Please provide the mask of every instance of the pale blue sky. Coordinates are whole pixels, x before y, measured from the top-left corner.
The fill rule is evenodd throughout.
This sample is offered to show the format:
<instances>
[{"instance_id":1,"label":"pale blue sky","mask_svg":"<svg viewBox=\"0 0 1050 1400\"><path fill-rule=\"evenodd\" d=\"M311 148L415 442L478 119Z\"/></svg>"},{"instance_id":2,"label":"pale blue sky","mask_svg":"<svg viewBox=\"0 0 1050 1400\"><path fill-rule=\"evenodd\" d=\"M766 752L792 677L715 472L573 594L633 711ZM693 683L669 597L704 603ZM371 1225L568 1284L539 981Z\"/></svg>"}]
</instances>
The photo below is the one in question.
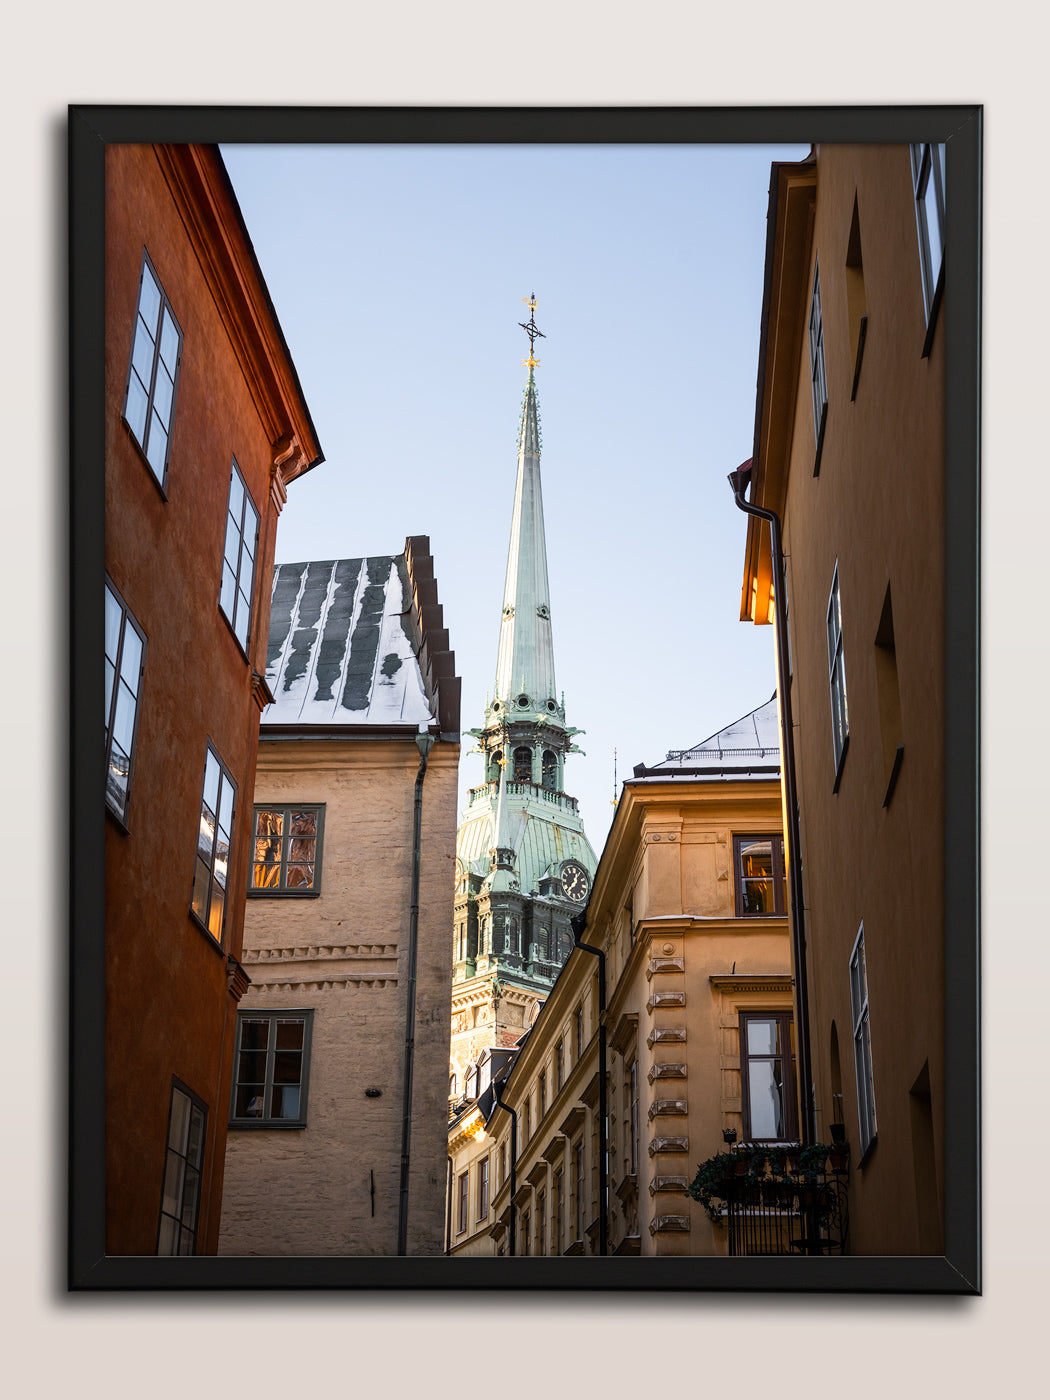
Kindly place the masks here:
<instances>
[{"instance_id":1,"label":"pale blue sky","mask_svg":"<svg viewBox=\"0 0 1050 1400\"><path fill-rule=\"evenodd\" d=\"M733 503L725 475L751 454L770 162L803 158L804 147L602 146L223 146L223 153L328 460L291 489L278 533L277 562L397 552L408 534L428 534L463 693L463 729L478 726L494 676L516 461L516 434L528 347L522 298L535 291L543 445L542 468L557 677L571 723L586 730L565 774L599 852L612 814L614 746L621 776L703 738L768 699L775 685L771 630L738 622L746 520ZM481 779L467 739L460 791Z\"/></svg>"}]
</instances>

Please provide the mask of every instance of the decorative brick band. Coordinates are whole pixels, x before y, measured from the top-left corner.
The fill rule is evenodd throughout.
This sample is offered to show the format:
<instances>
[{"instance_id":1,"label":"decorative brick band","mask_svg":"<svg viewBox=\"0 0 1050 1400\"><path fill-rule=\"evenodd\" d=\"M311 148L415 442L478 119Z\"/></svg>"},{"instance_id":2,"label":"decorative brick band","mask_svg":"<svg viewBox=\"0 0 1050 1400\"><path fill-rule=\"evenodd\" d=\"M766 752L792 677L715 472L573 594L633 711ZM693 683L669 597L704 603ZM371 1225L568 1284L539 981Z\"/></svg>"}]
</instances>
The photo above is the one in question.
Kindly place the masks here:
<instances>
[{"instance_id":1,"label":"decorative brick band","mask_svg":"<svg viewBox=\"0 0 1050 1400\"><path fill-rule=\"evenodd\" d=\"M648 1150L651 1157L659 1153L667 1153L686 1154L689 1150L689 1141L688 1136L663 1136L654 1138L650 1141Z\"/></svg>"},{"instance_id":2,"label":"decorative brick band","mask_svg":"<svg viewBox=\"0 0 1050 1400\"><path fill-rule=\"evenodd\" d=\"M398 986L398 977L369 977L359 974L348 974L321 979L299 980L268 980L253 979L252 986L260 990L284 990L288 991L343 989L350 988L356 990L367 989L371 990Z\"/></svg>"},{"instance_id":3,"label":"decorative brick band","mask_svg":"<svg viewBox=\"0 0 1050 1400\"><path fill-rule=\"evenodd\" d=\"M353 958L397 957L398 946L395 942L380 945L370 944L344 945L314 945L260 949L245 954L244 961L254 963L284 959L292 959Z\"/></svg>"},{"instance_id":4,"label":"decorative brick band","mask_svg":"<svg viewBox=\"0 0 1050 1400\"><path fill-rule=\"evenodd\" d=\"M648 1113L649 1121L659 1116L688 1116L688 1102L683 1099L662 1099L653 1101L649 1108Z\"/></svg>"},{"instance_id":5,"label":"decorative brick band","mask_svg":"<svg viewBox=\"0 0 1050 1400\"><path fill-rule=\"evenodd\" d=\"M651 1085L655 1080L674 1079L685 1079L687 1075L687 1067L685 1063L675 1062L665 1062L654 1064L648 1072L648 1080Z\"/></svg>"}]
</instances>

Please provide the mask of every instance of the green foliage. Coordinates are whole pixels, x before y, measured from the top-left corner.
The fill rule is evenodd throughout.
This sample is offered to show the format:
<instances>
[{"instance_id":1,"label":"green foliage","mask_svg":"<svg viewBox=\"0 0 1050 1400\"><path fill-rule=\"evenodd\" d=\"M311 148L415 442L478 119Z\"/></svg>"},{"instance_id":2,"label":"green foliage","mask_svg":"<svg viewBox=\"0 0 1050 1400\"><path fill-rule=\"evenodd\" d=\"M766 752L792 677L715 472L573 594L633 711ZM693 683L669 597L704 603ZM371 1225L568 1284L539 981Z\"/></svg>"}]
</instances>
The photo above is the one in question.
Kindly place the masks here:
<instances>
[{"instance_id":1,"label":"green foliage","mask_svg":"<svg viewBox=\"0 0 1050 1400\"><path fill-rule=\"evenodd\" d=\"M827 1157L832 1150L842 1151L820 1142L806 1147L743 1143L730 1152L719 1152L698 1165L695 1177L686 1190L687 1195L701 1204L712 1221L718 1221L728 1192L732 1191L732 1181L739 1181L742 1174L750 1186L762 1183L782 1183L797 1186L819 1186L824 1180Z\"/></svg>"}]
</instances>

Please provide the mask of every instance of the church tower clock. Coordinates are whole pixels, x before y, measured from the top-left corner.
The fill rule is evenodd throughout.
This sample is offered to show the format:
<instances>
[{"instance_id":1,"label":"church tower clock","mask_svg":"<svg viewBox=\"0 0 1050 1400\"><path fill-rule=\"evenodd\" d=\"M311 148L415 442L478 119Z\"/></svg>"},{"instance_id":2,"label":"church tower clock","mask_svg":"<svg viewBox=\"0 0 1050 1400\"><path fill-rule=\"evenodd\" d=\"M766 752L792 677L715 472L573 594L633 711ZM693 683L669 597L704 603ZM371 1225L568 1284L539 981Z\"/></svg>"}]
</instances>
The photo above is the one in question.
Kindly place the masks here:
<instances>
[{"instance_id":1,"label":"church tower clock","mask_svg":"<svg viewBox=\"0 0 1050 1400\"><path fill-rule=\"evenodd\" d=\"M531 318L521 324L531 343L520 423L516 481L494 690L485 710L483 727L471 731L483 761L482 781L472 789L457 832L450 1092L455 1099L478 1089L467 1080L483 1049L512 1046L530 1024L574 944L569 919L586 905L597 864L574 799L565 789L565 759L578 750L572 740L582 731L567 725L564 698L557 694L540 475L540 422L535 378L536 304L535 296L525 299Z\"/></svg>"}]
</instances>

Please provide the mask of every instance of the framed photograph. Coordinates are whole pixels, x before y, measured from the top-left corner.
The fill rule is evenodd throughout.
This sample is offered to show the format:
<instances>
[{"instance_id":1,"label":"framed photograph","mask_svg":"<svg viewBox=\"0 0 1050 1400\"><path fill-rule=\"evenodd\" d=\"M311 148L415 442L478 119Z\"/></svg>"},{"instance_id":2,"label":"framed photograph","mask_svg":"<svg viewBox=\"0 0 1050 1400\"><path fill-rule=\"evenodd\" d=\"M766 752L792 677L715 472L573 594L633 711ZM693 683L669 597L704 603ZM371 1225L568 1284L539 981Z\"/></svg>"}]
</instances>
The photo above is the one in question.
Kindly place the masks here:
<instances>
[{"instance_id":1,"label":"framed photograph","mask_svg":"<svg viewBox=\"0 0 1050 1400\"><path fill-rule=\"evenodd\" d=\"M76 1290L353 1288L980 1292L978 625L982 110L974 106L759 108L301 108L77 107L69 109L72 620L72 830L69 1288ZM105 763L88 699L105 692Z\"/></svg>"}]
</instances>

